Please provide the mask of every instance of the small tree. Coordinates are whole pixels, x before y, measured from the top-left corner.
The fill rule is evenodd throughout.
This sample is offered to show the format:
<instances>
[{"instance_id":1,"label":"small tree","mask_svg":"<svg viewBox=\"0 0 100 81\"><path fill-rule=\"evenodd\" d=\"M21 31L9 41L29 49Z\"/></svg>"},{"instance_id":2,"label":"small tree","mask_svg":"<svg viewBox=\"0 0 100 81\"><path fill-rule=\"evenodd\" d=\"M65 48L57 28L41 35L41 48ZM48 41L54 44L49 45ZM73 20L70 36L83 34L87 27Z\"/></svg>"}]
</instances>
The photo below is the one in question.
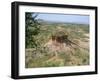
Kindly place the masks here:
<instances>
[{"instance_id":1,"label":"small tree","mask_svg":"<svg viewBox=\"0 0 100 81\"><path fill-rule=\"evenodd\" d=\"M32 48L37 46L37 44L34 36L37 35L38 35L38 34L40 30L40 23L38 23L38 20L37 22L36 17L39 15L35 13L26 13L25 16L25 38L26 42L25 40L26 48Z\"/></svg>"}]
</instances>

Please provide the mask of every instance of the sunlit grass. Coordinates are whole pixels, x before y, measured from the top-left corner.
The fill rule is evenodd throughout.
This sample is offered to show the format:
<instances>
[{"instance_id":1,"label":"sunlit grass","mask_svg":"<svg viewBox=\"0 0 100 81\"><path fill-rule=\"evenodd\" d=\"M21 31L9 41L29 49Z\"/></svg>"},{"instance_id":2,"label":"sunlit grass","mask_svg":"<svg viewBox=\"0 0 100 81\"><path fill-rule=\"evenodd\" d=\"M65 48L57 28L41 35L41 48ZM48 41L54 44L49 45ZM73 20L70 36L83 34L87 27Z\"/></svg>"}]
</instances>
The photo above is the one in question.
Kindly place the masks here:
<instances>
[{"instance_id":1,"label":"sunlit grass","mask_svg":"<svg viewBox=\"0 0 100 81\"><path fill-rule=\"evenodd\" d=\"M73 66L77 65L75 66L84 65L89 65L89 50L85 47L81 48L76 46L75 49L73 47L72 50L74 49L74 51L72 54L69 50L69 52L63 51L57 52L57 56L55 56L55 52L53 52L44 47L44 44L48 42L51 38L52 34L53 34L59 30L63 30L64 31L68 34L69 38L69 40L70 40L75 43L79 44L79 41L84 43L88 44L89 41L85 39L87 38L88 39L90 38L84 35L85 34L89 34L89 26L87 25L70 24L50 24L46 23L42 25L41 24L40 33L38 35L34 36L35 39L38 45L37 48L27 48L25 52L25 67L28 68L43 67L51 67L66 66ZM82 49L85 48L87 49Z\"/></svg>"}]
</instances>

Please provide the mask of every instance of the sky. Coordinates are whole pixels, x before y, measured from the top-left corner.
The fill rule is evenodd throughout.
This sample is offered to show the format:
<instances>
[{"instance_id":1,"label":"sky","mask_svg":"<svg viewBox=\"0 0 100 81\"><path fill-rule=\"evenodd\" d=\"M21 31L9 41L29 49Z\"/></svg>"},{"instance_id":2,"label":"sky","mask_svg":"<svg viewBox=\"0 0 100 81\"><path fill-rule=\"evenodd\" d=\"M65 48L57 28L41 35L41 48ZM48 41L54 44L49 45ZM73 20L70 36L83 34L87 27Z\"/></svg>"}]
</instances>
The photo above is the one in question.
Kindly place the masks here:
<instances>
[{"instance_id":1,"label":"sky","mask_svg":"<svg viewBox=\"0 0 100 81\"><path fill-rule=\"evenodd\" d=\"M89 24L89 16L87 15L81 15L67 14L57 14L43 13L39 13L37 17L37 19L41 19L45 21L58 22L71 23L84 24Z\"/></svg>"}]
</instances>

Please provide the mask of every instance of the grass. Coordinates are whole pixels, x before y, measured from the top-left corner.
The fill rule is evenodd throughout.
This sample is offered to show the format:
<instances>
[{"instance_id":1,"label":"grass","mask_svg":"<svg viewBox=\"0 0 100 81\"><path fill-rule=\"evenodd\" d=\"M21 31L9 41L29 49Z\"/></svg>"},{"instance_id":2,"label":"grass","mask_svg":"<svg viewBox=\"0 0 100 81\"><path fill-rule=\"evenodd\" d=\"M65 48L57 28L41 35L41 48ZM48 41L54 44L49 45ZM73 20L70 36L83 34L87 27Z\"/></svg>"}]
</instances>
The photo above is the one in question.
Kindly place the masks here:
<instances>
[{"instance_id":1,"label":"grass","mask_svg":"<svg viewBox=\"0 0 100 81\"><path fill-rule=\"evenodd\" d=\"M35 39L38 43L39 44L37 48L29 48L25 49L25 67L27 68L44 67L53 67L70 66L76 66L85 65L89 65L89 48L86 48L88 47L82 45L81 43L86 44L89 46L89 41L85 39L89 39L89 37L85 36L85 34L89 34L89 25L80 24L60 23L44 23L41 25L40 32L38 35L34 36ZM56 52L56 53L50 50L46 47L43 46L50 40L52 35L56 33L57 31L61 30L68 34L69 38L69 40L70 40L75 43L79 45L79 46L78 46L71 44L72 46L73 47L69 46L69 50L65 49L65 50L63 49ZM79 47L81 45L82 48ZM84 48L86 49L83 49Z\"/></svg>"}]
</instances>

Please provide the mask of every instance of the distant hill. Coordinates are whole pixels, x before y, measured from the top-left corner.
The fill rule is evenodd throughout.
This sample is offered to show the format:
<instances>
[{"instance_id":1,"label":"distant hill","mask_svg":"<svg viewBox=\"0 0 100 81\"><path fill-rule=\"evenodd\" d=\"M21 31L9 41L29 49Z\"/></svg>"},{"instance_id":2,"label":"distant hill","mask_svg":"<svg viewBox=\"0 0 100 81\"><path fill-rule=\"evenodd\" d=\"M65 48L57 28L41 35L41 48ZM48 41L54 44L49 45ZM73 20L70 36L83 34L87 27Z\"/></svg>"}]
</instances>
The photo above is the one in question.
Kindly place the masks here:
<instances>
[{"instance_id":1,"label":"distant hill","mask_svg":"<svg viewBox=\"0 0 100 81\"><path fill-rule=\"evenodd\" d=\"M65 22L53 21L47 21L40 19L38 19L38 22L51 24L77 24L84 25L88 25L90 24L76 22Z\"/></svg>"}]
</instances>

